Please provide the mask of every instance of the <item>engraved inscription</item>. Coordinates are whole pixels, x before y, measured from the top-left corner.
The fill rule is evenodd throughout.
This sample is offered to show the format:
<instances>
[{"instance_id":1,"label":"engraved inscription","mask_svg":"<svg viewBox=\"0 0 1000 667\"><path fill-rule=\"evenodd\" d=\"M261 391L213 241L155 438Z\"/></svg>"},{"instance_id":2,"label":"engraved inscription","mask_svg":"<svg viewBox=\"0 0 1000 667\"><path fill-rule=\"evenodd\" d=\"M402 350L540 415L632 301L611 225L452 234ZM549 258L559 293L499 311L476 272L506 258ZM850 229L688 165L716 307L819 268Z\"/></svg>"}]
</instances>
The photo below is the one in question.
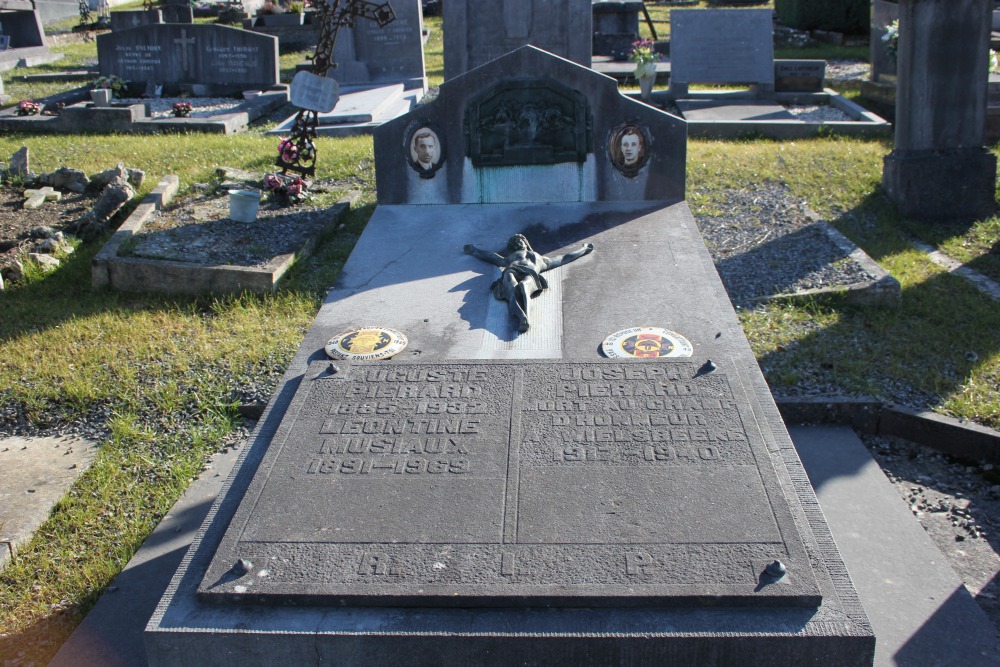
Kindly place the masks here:
<instances>
[{"instance_id":1,"label":"engraved inscription","mask_svg":"<svg viewBox=\"0 0 1000 667\"><path fill-rule=\"evenodd\" d=\"M511 596L538 598L540 604L580 596L597 605L610 584L625 586L616 593L666 605L673 598L708 604L740 604L759 596L753 563L781 560L802 577L763 594L791 600L790 604L814 606L817 598L804 551L772 499L781 500L780 489L757 427L747 430L745 399L723 371L697 377L695 363L683 362L504 362L345 364L335 376L310 371L271 444L258 473L224 542L230 545L205 577L211 588L239 558L267 564L269 574L239 599L304 595L365 604L420 603L431 598L447 605L511 604ZM212 593L236 594L228 582Z\"/></svg>"}]
</instances>

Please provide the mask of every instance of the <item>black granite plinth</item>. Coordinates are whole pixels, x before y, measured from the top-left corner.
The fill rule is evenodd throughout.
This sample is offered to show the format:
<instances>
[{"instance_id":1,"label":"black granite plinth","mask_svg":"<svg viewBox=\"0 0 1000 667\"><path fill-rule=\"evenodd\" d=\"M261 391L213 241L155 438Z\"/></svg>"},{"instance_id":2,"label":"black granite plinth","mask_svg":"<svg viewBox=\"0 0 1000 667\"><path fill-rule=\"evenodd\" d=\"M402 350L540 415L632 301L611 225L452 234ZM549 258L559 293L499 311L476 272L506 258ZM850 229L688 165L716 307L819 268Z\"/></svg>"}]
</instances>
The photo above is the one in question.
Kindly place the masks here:
<instances>
[{"instance_id":1,"label":"black granite plinth","mask_svg":"<svg viewBox=\"0 0 1000 667\"><path fill-rule=\"evenodd\" d=\"M997 158L986 148L964 148L962 149L911 151L895 150L884 158L882 185L887 195L896 205L903 216L931 220L981 219L993 215L995 208L995 183L997 171Z\"/></svg>"},{"instance_id":2,"label":"black granite plinth","mask_svg":"<svg viewBox=\"0 0 1000 667\"><path fill-rule=\"evenodd\" d=\"M687 361L575 363L519 361L416 364L336 362L313 363L203 582L202 596L249 602L442 606L820 606L821 596L748 403L723 372L698 375L698 365ZM781 579L764 572L777 559L789 570ZM232 573L240 561L257 566Z\"/></svg>"}]
</instances>

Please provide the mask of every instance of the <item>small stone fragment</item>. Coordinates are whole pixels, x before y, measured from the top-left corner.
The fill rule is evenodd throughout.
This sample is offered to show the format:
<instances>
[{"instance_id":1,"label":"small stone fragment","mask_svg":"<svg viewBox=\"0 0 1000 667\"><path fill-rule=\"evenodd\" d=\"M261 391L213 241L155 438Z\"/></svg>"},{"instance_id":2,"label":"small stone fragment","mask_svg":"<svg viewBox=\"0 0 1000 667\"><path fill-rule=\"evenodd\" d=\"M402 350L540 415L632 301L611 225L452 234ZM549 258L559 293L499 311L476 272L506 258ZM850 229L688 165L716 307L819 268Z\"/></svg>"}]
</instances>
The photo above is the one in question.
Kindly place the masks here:
<instances>
[{"instance_id":1,"label":"small stone fragment","mask_svg":"<svg viewBox=\"0 0 1000 667\"><path fill-rule=\"evenodd\" d=\"M12 156L7 171L10 176L23 178L27 176L29 172L29 152L27 146L23 146L16 152Z\"/></svg>"}]
</instances>

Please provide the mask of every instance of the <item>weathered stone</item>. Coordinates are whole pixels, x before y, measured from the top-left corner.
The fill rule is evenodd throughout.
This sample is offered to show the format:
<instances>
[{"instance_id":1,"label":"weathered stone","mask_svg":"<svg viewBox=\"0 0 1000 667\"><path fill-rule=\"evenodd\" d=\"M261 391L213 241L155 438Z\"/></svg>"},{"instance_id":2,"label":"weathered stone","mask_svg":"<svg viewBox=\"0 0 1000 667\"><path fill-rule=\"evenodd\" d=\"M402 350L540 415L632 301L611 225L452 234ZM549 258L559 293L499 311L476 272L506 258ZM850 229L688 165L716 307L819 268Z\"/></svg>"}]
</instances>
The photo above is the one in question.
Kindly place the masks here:
<instances>
[{"instance_id":1,"label":"weathered stone","mask_svg":"<svg viewBox=\"0 0 1000 667\"><path fill-rule=\"evenodd\" d=\"M53 228L48 226L39 226L31 229L29 233L30 238L35 239L47 239L54 238L57 234L61 238L62 234Z\"/></svg>"},{"instance_id":2,"label":"weathered stone","mask_svg":"<svg viewBox=\"0 0 1000 667\"><path fill-rule=\"evenodd\" d=\"M54 238L46 238L34 246L34 251L38 253L43 253L51 255L63 250L62 244L60 241Z\"/></svg>"},{"instance_id":3,"label":"weathered stone","mask_svg":"<svg viewBox=\"0 0 1000 667\"><path fill-rule=\"evenodd\" d=\"M47 254L33 252L28 254L29 259L36 263L44 272L48 272L54 270L60 266L60 261L51 255Z\"/></svg>"},{"instance_id":4,"label":"weathered stone","mask_svg":"<svg viewBox=\"0 0 1000 667\"><path fill-rule=\"evenodd\" d=\"M90 177L87 187L92 190L101 190L116 179L128 180L128 173L123 163L119 163L116 167L95 174Z\"/></svg>"},{"instance_id":5,"label":"weathered stone","mask_svg":"<svg viewBox=\"0 0 1000 667\"><path fill-rule=\"evenodd\" d=\"M63 166L51 173L45 173L39 176L39 182L44 185L47 185L79 194L84 192L89 180L87 176L83 171Z\"/></svg>"},{"instance_id":6,"label":"weathered stone","mask_svg":"<svg viewBox=\"0 0 1000 667\"><path fill-rule=\"evenodd\" d=\"M133 188L124 177L116 177L105 187L92 210L88 212L73 226L74 230L85 236L91 236L101 232L106 224L122 207L128 201L133 197L135 193Z\"/></svg>"},{"instance_id":7,"label":"weathered stone","mask_svg":"<svg viewBox=\"0 0 1000 667\"><path fill-rule=\"evenodd\" d=\"M129 184L133 186L133 188L138 189L142 186L145 178L145 173L143 170L135 168L127 168L127 180Z\"/></svg>"},{"instance_id":8,"label":"weathered stone","mask_svg":"<svg viewBox=\"0 0 1000 667\"><path fill-rule=\"evenodd\" d=\"M8 174L11 176L25 178L29 173L29 151L27 146L23 146L12 155L8 168Z\"/></svg>"},{"instance_id":9,"label":"weathered stone","mask_svg":"<svg viewBox=\"0 0 1000 667\"><path fill-rule=\"evenodd\" d=\"M22 262L17 259L13 259L1 267L0 268L0 274L10 282L18 282L24 278L24 270Z\"/></svg>"}]
</instances>

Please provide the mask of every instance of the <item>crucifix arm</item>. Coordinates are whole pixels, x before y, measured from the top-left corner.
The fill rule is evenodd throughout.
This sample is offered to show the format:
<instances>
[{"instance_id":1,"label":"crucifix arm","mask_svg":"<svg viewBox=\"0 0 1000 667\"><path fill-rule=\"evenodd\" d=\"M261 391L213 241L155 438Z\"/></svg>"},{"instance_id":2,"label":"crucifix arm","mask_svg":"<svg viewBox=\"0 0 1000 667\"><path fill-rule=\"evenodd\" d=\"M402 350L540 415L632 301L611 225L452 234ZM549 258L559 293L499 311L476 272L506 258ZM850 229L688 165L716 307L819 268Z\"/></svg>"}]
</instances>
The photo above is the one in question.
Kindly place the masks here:
<instances>
[{"instance_id":1,"label":"crucifix arm","mask_svg":"<svg viewBox=\"0 0 1000 667\"><path fill-rule=\"evenodd\" d=\"M485 251L475 247L471 244L464 245L464 252L477 258L499 267L504 267L507 263L504 257L494 252Z\"/></svg>"},{"instance_id":2,"label":"crucifix arm","mask_svg":"<svg viewBox=\"0 0 1000 667\"><path fill-rule=\"evenodd\" d=\"M573 261L592 252L594 248L593 244L589 243L584 243L579 249L563 255L551 258L545 258L546 261L545 270L553 269Z\"/></svg>"}]
</instances>

